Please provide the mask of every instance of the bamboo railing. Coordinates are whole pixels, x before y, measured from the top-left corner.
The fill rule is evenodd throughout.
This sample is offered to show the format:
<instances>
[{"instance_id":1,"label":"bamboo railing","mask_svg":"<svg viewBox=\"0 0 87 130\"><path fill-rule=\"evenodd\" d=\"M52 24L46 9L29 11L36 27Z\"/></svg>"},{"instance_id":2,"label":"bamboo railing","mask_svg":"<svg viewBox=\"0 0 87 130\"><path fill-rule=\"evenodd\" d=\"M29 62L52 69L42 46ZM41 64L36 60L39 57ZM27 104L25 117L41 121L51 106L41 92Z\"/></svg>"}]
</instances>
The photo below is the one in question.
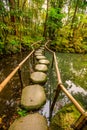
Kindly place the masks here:
<instances>
[{"instance_id":1,"label":"bamboo railing","mask_svg":"<svg viewBox=\"0 0 87 130\"><path fill-rule=\"evenodd\" d=\"M57 78L58 84L57 86L55 95L53 101L51 105L50 112L50 118L51 120L53 110L58 97L61 90L62 90L71 101L75 106L77 109L81 114L80 118L76 121L74 125L71 126L75 127L76 130L78 128L76 127L81 127L82 122L81 124L81 122L87 119L87 113L82 107L76 100L68 91L64 86L62 82L59 70L56 56L55 52L51 50L47 47L47 44L51 41L49 41L45 43L45 47L47 50L53 54L54 63L56 71Z\"/></svg>"}]
</instances>

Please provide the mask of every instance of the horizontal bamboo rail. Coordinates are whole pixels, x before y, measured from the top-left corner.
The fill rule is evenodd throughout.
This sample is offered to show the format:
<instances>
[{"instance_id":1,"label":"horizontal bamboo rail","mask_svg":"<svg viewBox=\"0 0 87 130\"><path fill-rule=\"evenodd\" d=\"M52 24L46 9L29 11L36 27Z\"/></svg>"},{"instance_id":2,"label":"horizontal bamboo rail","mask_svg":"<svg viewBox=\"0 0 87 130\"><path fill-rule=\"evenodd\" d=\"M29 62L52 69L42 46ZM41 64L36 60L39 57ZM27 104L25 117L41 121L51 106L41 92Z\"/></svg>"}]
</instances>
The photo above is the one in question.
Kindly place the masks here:
<instances>
[{"instance_id":1,"label":"horizontal bamboo rail","mask_svg":"<svg viewBox=\"0 0 87 130\"><path fill-rule=\"evenodd\" d=\"M52 51L52 50L49 49L47 46L48 43L50 41L46 42L45 47L48 51L50 51L53 55L54 56L54 64L55 64L56 72L57 73L58 86L57 87L60 87L60 89L58 88L59 91L61 89L67 96L72 102L74 104L77 109L83 115L85 114L85 110L80 106L79 103L74 99L74 97L68 92L67 89L63 86L62 81L60 76L60 73L58 68L58 63L57 63L56 55L55 55L55 52ZM52 107L54 107L55 104L54 104L55 101L53 101ZM53 110L53 108L51 108ZM54 97L55 100L55 97ZM56 96L56 95L55 95ZM58 96L58 95L57 96ZM57 97L56 97L57 98ZM51 111L52 112L52 111ZM51 114L52 114L52 113Z\"/></svg>"},{"instance_id":2,"label":"horizontal bamboo rail","mask_svg":"<svg viewBox=\"0 0 87 130\"><path fill-rule=\"evenodd\" d=\"M34 50L30 53L29 54L17 67L6 77L8 78L4 78L6 79L0 84L0 93L3 89L11 79L22 65L23 65L28 58L33 54Z\"/></svg>"}]
</instances>

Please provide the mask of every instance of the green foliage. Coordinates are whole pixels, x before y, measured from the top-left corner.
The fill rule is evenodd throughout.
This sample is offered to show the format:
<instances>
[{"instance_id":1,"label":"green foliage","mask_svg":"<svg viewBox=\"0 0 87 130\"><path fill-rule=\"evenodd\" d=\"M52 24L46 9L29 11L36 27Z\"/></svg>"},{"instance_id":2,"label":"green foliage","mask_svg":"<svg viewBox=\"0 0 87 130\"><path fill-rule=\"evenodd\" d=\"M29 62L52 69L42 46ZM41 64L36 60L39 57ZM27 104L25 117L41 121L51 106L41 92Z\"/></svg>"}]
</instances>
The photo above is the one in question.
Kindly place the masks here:
<instances>
[{"instance_id":1,"label":"green foliage","mask_svg":"<svg viewBox=\"0 0 87 130\"><path fill-rule=\"evenodd\" d=\"M85 45L84 43L82 47L86 54L87 52L87 44L86 46L87 43L85 43Z\"/></svg>"},{"instance_id":2,"label":"green foliage","mask_svg":"<svg viewBox=\"0 0 87 130\"><path fill-rule=\"evenodd\" d=\"M4 4L1 0L0 2L0 16L5 15L5 11L6 13L5 9Z\"/></svg>"},{"instance_id":3,"label":"green foliage","mask_svg":"<svg viewBox=\"0 0 87 130\"><path fill-rule=\"evenodd\" d=\"M4 44L5 48L5 53L15 53L20 51L20 42L18 38L19 37L17 37L13 35L14 36L10 35L7 37L7 41L5 45Z\"/></svg>"},{"instance_id":4,"label":"green foliage","mask_svg":"<svg viewBox=\"0 0 87 130\"><path fill-rule=\"evenodd\" d=\"M0 22L0 29L5 29L6 28L6 24L2 22Z\"/></svg>"},{"instance_id":5,"label":"green foliage","mask_svg":"<svg viewBox=\"0 0 87 130\"><path fill-rule=\"evenodd\" d=\"M49 27L50 27L54 29L56 29L62 26L62 24L61 19L65 16L61 13L57 13L61 11L61 9L59 8L51 8L49 11L48 16L49 14L48 24L47 22L48 26Z\"/></svg>"},{"instance_id":6,"label":"green foliage","mask_svg":"<svg viewBox=\"0 0 87 130\"><path fill-rule=\"evenodd\" d=\"M18 109L17 113L21 116L26 116L27 115L27 111L22 109Z\"/></svg>"},{"instance_id":7,"label":"green foliage","mask_svg":"<svg viewBox=\"0 0 87 130\"><path fill-rule=\"evenodd\" d=\"M62 109L58 111L56 115L52 118L50 126L53 130L72 130L72 128L70 127L73 123L75 121L79 118L80 114L76 109L74 105L70 104L66 104L68 105L65 105Z\"/></svg>"},{"instance_id":8,"label":"green foliage","mask_svg":"<svg viewBox=\"0 0 87 130\"><path fill-rule=\"evenodd\" d=\"M0 54L3 54L4 44L4 42L0 41Z\"/></svg>"},{"instance_id":9,"label":"green foliage","mask_svg":"<svg viewBox=\"0 0 87 130\"><path fill-rule=\"evenodd\" d=\"M10 41L10 44L13 45L18 45L19 41L13 39L13 40Z\"/></svg>"},{"instance_id":10,"label":"green foliage","mask_svg":"<svg viewBox=\"0 0 87 130\"><path fill-rule=\"evenodd\" d=\"M28 47L31 47L32 43L34 42L32 38L28 36L23 36L22 41L23 44Z\"/></svg>"},{"instance_id":11,"label":"green foliage","mask_svg":"<svg viewBox=\"0 0 87 130\"><path fill-rule=\"evenodd\" d=\"M61 10L58 8L50 8L49 15L49 17L52 17L53 19L58 18L58 12L57 14L58 10Z\"/></svg>"},{"instance_id":12,"label":"green foliage","mask_svg":"<svg viewBox=\"0 0 87 130\"><path fill-rule=\"evenodd\" d=\"M35 41L42 39L44 25L46 10L41 8L43 8L44 0L36 0L30 1L26 0L26 2L16 0L12 1L14 3L10 3L10 1L8 1L4 2L3 0L1 1L0 2L0 48L0 53L9 53L16 52L20 51L21 48L31 48L31 44ZM54 40L51 46L54 50L59 51L67 52L86 53L87 51L87 31L86 26L87 22L86 9L87 2L85 0L83 1L79 1L78 3L76 12L75 17L73 23L72 22L74 14L77 1L73 0L72 1L68 0L61 0L57 1L51 0L53 1L49 1L48 5L48 17L46 26L47 36L52 40ZM71 22L73 25L73 29L71 29Z\"/></svg>"}]
</instances>

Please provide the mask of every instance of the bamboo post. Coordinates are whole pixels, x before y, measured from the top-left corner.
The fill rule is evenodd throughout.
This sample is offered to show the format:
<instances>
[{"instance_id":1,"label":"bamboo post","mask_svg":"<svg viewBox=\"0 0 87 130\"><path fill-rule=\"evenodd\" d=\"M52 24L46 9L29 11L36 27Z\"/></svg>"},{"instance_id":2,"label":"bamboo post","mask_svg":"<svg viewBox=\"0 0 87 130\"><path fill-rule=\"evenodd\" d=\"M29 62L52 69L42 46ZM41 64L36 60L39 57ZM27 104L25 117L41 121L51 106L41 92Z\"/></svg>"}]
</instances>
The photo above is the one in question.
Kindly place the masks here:
<instances>
[{"instance_id":1,"label":"bamboo post","mask_svg":"<svg viewBox=\"0 0 87 130\"><path fill-rule=\"evenodd\" d=\"M21 91L22 93L23 85L22 77L21 73L21 69L19 67L18 72L18 73L21 85Z\"/></svg>"},{"instance_id":2,"label":"bamboo post","mask_svg":"<svg viewBox=\"0 0 87 130\"><path fill-rule=\"evenodd\" d=\"M86 126L87 118L87 112L85 112L83 116L82 114L75 123L70 126L75 130L77 130L78 128L78 130L82 129L83 125L85 127Z\"/></svg>"},{"instance_id":3,"label":"bamboo post","mask_svg":"<svg viewBox=\"0 0 87 130\"><path fill-rule=\"evenodd\" d=\"M50 110L50 121L51 119L53 110L58 97L61 90L60 88L60 84L58 84L57 87L54 99L53 100Z\"/></svg>"},{"instance_id":4,"label":"bamboo post","mask_svg":"<svg viewBox=\"0 0 87 130\"><path fill-rule=\"evenodd\" d=\"M54 58L54 56L52 56L52 61L51 68L53 68Z\"/></svg>"}]
</instances>

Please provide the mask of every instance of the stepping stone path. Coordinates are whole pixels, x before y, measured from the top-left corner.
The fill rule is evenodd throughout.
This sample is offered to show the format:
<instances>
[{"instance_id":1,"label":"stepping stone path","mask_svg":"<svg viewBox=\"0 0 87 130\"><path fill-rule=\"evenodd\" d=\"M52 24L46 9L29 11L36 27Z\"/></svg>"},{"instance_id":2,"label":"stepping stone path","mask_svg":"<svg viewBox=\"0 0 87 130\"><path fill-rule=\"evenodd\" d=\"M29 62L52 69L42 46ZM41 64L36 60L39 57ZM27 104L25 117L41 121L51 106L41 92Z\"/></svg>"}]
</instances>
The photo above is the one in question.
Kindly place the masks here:
<instances>
[{"instance_id":1,"label":"stepping stone path","mask_svg":"<svg viewBox=\"0 0 87 130\"><path fill-rule=\"evenodd\" d=\"M45 83L47 80L47 76L45 72L47 72L48 68L47 66L49 63L49 62L43 54L44 48L44 46L40 47L40 49L36 50L34 54L35 54L35 57L37 61L37 64L35 66L35 72L34 72L30 74L30 78L33 84L25 87L22 91L21 102L21 106L26 109L29 110L34 111L34 113L26 115L25 117L21 117L18 119L16 119L10 127L9 130L36 130L34 129L39 130L48 130L47 122L44 116L40 115L40 114L35 112L36 109L39 109L45 104L46 100L46 95L44 89L40 84Z\"/></svg>"}]
</instances>

